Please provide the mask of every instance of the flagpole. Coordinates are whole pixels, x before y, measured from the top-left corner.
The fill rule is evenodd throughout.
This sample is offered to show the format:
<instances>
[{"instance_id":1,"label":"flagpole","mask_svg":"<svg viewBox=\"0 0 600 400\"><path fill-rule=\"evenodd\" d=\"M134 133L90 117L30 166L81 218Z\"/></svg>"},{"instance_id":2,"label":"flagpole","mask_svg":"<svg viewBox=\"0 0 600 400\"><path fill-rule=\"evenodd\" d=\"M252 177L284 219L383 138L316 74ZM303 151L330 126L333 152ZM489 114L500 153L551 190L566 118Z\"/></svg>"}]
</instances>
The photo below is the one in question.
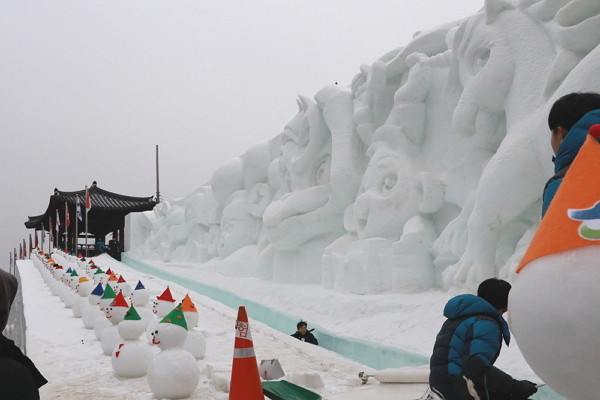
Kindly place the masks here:
<instances>
[{"instance_id":1,"label":"flagpole","mask_svg":"<svg viewBox=\"0 0 600 400\"><path fill-rule=\"evenodd\" d=\"M87 205L88 193L88 189L86 185L85 188L86 197L85 201L86 203L85 206L86 210L85 215L85 232L86 230L85 241L86 253L85 255L87 259L88 255L88 209Z\"/></svg>"},{"instance_id":2,"label":"flagpole","mask_svg":"<svg viewBox=\"0 0 600 400\"><path fill-rule=\"evenodd\" d=\"M68 216L68 206L66 200L65 202L65 219L64 217L65 223L65 239L64 244L65 242L65 249L63 249L68 251L68 227L67 222Z\"/></svg>"},{"instance_id":3,"label":"flagpole","mask_svg":"<svg viewBox=\"0 0 600 400\"><path fill-rule=\"evenodd\" d=\"M77 193L76 195L76 203L75 208L76 212L75 225L74 246L74 251L77 257L78 253L78 221L80 213L79 210L79 198Z\"/></svg>"}]
</instances>

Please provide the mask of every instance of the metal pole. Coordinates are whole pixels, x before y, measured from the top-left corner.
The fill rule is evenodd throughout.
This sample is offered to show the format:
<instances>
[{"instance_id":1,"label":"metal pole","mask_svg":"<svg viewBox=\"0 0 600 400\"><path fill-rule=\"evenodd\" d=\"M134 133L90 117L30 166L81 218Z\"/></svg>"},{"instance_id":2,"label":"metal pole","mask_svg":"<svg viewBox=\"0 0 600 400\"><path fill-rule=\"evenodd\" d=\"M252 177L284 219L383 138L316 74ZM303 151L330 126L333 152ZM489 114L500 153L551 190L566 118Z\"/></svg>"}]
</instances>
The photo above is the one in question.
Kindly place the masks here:
<instances>
[{"instance_id":1,"label":"metal pole","mask_svg":"<svg viewBox=\"0 0 600 400\"><path fill-rule=\"evenodd\" d=\"M159 154L158 145L156 145L156 202L159 203L160 203L160 199L159 182Z\"/></svg>"},{"instance_id":2,"label":"metal pole","mask_svg":"<svg viewBox=\"0 0 600 400\"><path fill-rule=\"evenodd\" d=\"M85 229L86 233L85 238L85 252L86 252L85 256L87 259L88 255L88 209L87 205L88 191L87 186L85 186L85 193L86 195L85 202L84 206L86 211L85 214Z\"/></svg>"},{"instance_id":3,"label":"metal pole","mask_svg":"<svg viewBox=\"0 0 600 400\"><path fill-rule=\"evenodd\" d=\"M65 250L68 250L68 227L66 223L67 220L68 208L67 202L65 202L65 216L64 220L65 226Z\"/></svg>"},{"instance_id":4,"label":"metal pole","mask_svg":"<svg viewBox=\"0 0 600 400\"><path fill-rule=\"evenodd\" d=\"M80 206L79 203L79 198L77 193L76 196L76 201L75 208L76 212L75 219L75 224L74 245L74 251L77 257L78 253L78 224L79 214L77 211Z\"/></svg>"}]
</instances>

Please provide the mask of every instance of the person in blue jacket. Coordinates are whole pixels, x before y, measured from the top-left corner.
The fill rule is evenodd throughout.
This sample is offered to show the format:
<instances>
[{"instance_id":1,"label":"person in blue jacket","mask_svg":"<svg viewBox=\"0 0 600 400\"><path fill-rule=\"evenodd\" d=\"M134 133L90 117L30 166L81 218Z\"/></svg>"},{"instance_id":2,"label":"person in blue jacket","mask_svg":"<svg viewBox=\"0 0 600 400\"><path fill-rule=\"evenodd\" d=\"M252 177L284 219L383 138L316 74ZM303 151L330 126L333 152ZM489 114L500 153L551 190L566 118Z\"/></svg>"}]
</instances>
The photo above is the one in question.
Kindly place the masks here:
<instances>
[{"instance_id":1,"label":"person in blue jacket","mask_svg":"<svg viewBox=\"0 0 600 400\"><path fill-rule=\"evenodd\" d=\"M492 278L482 282L478 287L477 296L470 294L459 295L449 300L444 309L444 315L447 319L437 335L430 361L430 370L429 383L431 390L444 400L517 400L526 399L538 390L535 384L525 380L515 380L508 374L493 365L499 355L503 341L508 345L511 339L508 326L502 315L507 309L508 297L511 285L503 280Z\"/></svg>"},{"instance_id":2,"label":"person in blue jacket","mask_svg":"<svg viewBox=\"0 0 600 400\"><path fill-rule=\"evenodd\" d=\"M551 146L553 150L554 174L546 183L543 194L542 216L545 214L567 171L584 142L590 126L600 123L600 94L592 92L574 92L559 98L553 105L548 116L548 124L551 132Z\"/></svg>"}]
</instances>

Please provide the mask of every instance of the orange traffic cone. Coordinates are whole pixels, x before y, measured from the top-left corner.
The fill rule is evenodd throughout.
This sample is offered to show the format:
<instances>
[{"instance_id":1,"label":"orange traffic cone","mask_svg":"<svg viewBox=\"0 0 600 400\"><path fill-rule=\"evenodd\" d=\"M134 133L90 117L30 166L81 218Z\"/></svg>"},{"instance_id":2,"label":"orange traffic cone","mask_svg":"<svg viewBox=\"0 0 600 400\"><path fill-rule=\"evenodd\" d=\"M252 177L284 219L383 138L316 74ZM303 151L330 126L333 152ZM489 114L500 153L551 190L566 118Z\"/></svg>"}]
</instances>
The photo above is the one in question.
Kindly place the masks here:
<instances>
[{"instance_id":1,"label":"orange traffic cone","mask_svg":"<svg viewBox=\"0 0 600 400\"><path fill-rule=\"evenodd\" d=\"M238 312L236 324L236 332L231 380L229 395L229 400L264 400L264 397L257 362L255 354L246 311L244 306L240 306Z\"/></svg>"}]
</instances>

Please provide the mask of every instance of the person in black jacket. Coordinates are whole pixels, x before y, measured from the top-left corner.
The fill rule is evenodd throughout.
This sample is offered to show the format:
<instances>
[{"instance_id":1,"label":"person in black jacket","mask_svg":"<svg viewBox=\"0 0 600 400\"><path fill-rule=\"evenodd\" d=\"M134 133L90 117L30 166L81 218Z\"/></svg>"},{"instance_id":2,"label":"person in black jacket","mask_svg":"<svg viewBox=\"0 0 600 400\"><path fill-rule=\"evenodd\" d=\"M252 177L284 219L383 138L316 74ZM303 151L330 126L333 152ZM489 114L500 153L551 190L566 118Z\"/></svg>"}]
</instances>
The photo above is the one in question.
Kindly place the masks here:
<instances>
[{"instance_id":1,"label":"person in black jacket","mask_svg":"<svg viewBox=\"0 0 600 400\"><path fill-rule=\"evenodd\" d=\"M291 336L296 338L302 341L310 343L316 345L318 345L318 341L312 333L311 332L315 329L308 330L307 327L307 322L303 321L299 321L297 325L297 331L293 334Z\"/></svg>"},{"instance_id":2,"label":"person in black jacket","mask_svg":"<svg viewBox=\"0 0 600 400\"><path fill-rule=\"evenodd\" d=\"M118 261L121 261L121 251L119 242L116 235L113 235L111 240L109 241L108 246L108 254Z\"/></svg>"},{"instance_id":3,"label":"person in black jacket","mask_svg":"<svg viewBox=\"0 0 600 400\"><path fill-rule=\"evenodd\" d=\"M470 294L459 295L449 300L444 309L444 315L447 319L438 333L430 361L430 373L429 380L430 388L444 400L526 400L538 390L536 384L528 381L513 379L510 375L494 366L502 345L503 340L508 345L511 338L507 323L502 316L507 310L508 298L511 285L503 280L492 278L484 281L479 285L477 296Z\"/></svg>"},{"instance_id":4,"label":"person in black jacket","mask_svg":"<svg viewBox=\"0 0 600 400\"><path fill-rule=\"evenodd\" d=\"M39 388L48 382L42 375L31 360L16 346L14 342L0 333L0 399L7 400L39 400ZM0 269L0 332L2 332L7 325L10 308L16 295L18 287L18 281L12 274Z\"/></svg>"}]
</instances>

